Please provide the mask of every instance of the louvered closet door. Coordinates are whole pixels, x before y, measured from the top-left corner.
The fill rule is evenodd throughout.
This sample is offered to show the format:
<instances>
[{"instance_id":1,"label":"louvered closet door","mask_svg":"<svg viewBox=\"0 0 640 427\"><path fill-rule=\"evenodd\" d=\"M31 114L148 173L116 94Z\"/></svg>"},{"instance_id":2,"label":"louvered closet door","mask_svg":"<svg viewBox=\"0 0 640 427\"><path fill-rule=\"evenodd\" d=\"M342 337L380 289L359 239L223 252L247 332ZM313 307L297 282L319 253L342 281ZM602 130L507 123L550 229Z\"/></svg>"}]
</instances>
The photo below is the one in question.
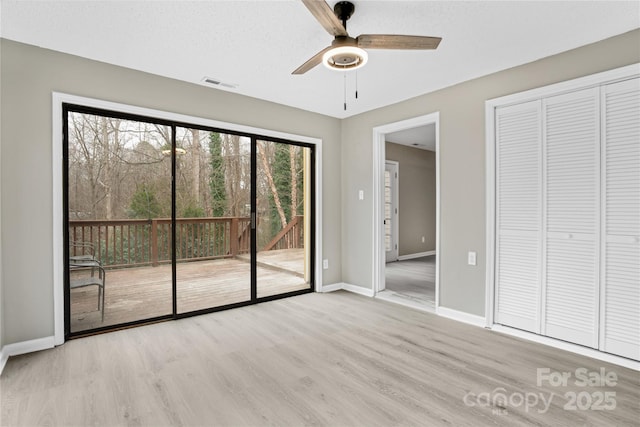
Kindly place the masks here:
<instances>
[{"instance_id":1,"label":"louvered closet door","mask_svg":"<svg viewBox=\"0 0 640 427\"><path fill-rule=\"evenodd\" d=\"M602 314L601 340L602 350L634 359L640 360L640 78L604 86L602 96L603 113L602 127L604 160L603 164L603 186L604 210L603 233Z\"/></svg>"},{"instance_id":2,"label":"louvered closet door","mask_svg":"<svg viewBox=\"0 0 640 427\"><path fill-rule=\"evenodd\" d=\"M540 305L541 217L541 130L540 101L496 109L496 220L496 297L495 322L536 333L540 333Z\"/></svg>"},{"instance_id":3,"label":"louvered closet door","mask_svg":"<svg viewBox=\"0 0 640 427\"><path fill-rule=\"evenodd\" d=\"M544 169L545 233L543 240L544 261L542 265L543 271L543 334L560 339L592 347L598 347L599 279L599 203L600 135L599 88L593 88L543 100Z\"/></svg>"}]
</instances>

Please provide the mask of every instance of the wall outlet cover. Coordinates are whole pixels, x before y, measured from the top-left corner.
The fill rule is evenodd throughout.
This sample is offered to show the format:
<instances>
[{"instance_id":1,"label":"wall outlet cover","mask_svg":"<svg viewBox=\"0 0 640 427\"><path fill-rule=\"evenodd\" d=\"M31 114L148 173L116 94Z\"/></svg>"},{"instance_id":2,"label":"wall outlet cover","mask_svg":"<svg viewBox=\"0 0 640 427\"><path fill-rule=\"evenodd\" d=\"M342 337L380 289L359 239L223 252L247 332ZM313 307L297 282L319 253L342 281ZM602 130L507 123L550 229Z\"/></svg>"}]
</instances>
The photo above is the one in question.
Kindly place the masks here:
<instances>
[{"instance_id":1,"label":"wall outlet cover","mask_svg":"<svg viewBox=\"0 0 640 427\"><path fill-rule=\"evenodd\" d=\"M477 256L476 252L473 251L469 251L468 254L468 265L470 265L475 266L477 262Z\"/></svg>"}]
</instances>

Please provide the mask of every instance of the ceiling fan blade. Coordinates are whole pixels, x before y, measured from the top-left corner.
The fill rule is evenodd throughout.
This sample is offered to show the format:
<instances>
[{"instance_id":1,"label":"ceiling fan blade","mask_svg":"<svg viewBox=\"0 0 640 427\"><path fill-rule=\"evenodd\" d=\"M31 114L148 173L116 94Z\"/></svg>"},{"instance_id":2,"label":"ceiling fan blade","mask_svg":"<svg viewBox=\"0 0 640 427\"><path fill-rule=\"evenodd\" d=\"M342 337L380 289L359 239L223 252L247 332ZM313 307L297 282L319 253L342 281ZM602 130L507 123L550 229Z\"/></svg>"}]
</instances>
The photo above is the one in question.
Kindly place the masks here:
<instances>
[{"instance_id":1,"label":"ceiling fan blade","mask_svg":"<svg viewBox=\"0 0 640 427\"><path fill-rule=\"evenodd\" d=\"M332 48L332 45L319 52L291 73L295 75L299 74L303 74L310 70L322 62L322 58L325 52L326 52Z\"/></svg>"},{"instance_id":2,"label":"ceiling fan blade","mask_svg":"<svg viewBox=\"0 0 640 427\"><path fill-rule=\"evenodd\" d=\"M372 49L405 49L409 50L414 49L419 50L436 49L442 39L439 37L415 36L405 35L368 35L361 35L356 38L358 47Z\"/></svg>"},{"instance_id":3,"label":"ceiling fan blade","mask_svg":"<svg viewBox=\"0 0 640 427\"><path fill-rule=\"evenodd\" d=\"M348 36L347 31L342 23L335 14L331 7L323 0L302 0L303 3L321 25L333 36Z\"/></svg>"}]
</instances>

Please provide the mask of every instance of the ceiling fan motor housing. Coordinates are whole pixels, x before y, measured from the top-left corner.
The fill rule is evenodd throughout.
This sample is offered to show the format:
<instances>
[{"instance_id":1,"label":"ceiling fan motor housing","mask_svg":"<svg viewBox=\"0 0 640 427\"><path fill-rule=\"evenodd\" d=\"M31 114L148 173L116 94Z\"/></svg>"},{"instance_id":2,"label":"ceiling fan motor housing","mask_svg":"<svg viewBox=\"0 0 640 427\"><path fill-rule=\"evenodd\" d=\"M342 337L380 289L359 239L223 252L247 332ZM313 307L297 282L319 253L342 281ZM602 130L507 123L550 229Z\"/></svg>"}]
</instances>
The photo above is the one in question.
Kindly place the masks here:
<instances>
[{"instance_id":1,"label":"ceiling fan motor housing","mask_svg":"<svg viewBox=\"0 0 640 427\"><path fill-rule=\"evenodd\" d=\"M338 18L342 21L343 25L346 30L346 22L352 15L355 9L354 4L348 1L340 1L334 5L334 12Z\"/></svg>"}]
</instances>

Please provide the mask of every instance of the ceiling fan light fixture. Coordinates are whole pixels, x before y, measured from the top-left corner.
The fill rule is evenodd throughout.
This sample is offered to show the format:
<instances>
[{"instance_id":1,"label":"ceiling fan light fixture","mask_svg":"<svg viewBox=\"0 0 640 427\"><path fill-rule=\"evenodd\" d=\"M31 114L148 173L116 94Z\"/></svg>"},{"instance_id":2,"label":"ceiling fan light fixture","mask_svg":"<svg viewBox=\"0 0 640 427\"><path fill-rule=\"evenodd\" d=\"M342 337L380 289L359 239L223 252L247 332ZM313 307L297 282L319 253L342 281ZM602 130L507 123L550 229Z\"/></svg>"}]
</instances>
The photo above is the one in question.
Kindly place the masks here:
<instances>
[{"instance_id":1,"label":"ceiling fan light fixture","mask_svg":"<svg viewBox=\"0 0 640 427\"><path fill-rule=\"evenodd\" d=\"M366 51L356 46L338 46L324 53L322 60L323 64L329 69L342 71L349 70L354 70L360 68L366 64L368 60L368 55Z\"/></svg>"}]
</instances>

